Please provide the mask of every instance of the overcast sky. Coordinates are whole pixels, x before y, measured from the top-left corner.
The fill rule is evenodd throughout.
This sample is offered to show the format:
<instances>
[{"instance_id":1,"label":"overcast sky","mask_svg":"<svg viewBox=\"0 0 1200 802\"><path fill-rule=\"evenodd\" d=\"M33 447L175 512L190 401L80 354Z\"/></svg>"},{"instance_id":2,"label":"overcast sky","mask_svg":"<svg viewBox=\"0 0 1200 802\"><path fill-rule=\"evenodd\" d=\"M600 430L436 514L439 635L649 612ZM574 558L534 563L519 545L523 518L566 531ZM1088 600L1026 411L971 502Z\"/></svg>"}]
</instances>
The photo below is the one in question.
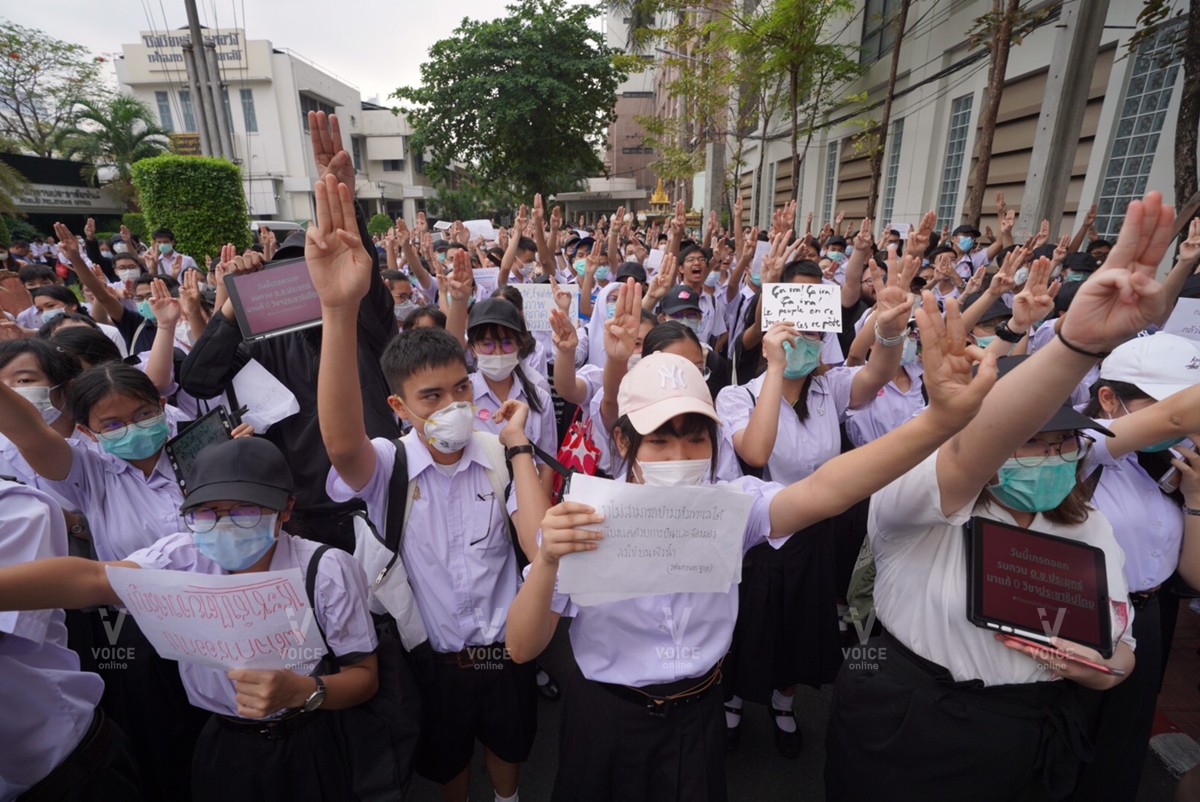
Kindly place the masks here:
<instances>
[{"instance_id":1,"label":"overcast sky","mask_svg":"<svg viewBox=\"0 0 1200 802\"><path fill-rule=\"evenodd\" d=\"M196 0L202 25L225 28L243 27L249 40L269 39L276 48L289 48L359 87L364 100L378 94L381 103L388 104L387 95L400 86L419 82L419 69L434 41L448 37L465 16L474 19L493 19L502 16L509 0L451 0L444 2L365 0ZM23 26L41 29L56 38L85 45L96 54L119 53L123 44L137 43L139 31L185 28L186 16L182 0L106 0L100 1L60 0L49 7L42 3L6 2L1 16ZM330 11L345 15L344 19L333 19Z\"/></svg>"}]
</instances>

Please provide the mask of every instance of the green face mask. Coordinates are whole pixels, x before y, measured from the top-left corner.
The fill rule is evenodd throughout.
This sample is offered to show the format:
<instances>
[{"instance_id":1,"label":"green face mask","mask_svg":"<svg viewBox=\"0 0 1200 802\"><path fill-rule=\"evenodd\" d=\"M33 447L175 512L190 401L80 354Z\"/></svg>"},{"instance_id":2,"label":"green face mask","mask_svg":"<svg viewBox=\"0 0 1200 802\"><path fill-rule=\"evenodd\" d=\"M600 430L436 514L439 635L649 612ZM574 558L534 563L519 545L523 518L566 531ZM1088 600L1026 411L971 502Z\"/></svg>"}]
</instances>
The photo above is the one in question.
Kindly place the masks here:
<instances>
[{"instance_id":1,"label":"green face mask","mask_svg":"<svg viewBox=\"0 0 1200 802\"><path fill-rule=\"evenodd\" d=\"M819 364L822 341L817 341L800 338L795 346L790 342L785 342L784 346L787 362L783 372L784 378L789 379L803 378L813 372Z\"/></svg>"},{"instance_id":2,"label":"green face mask","mask_svg":"<svg viewBox=\"0 0 1200 802\"><path fill-rule=\"evenodd\" d=\"M994 334L989 336L976 336L975 339L978 346L985 349L997 338Z\"/></svg>"},{"instance_id":3,"label":"green face mask","mask_svg":"<svg viewBox=\"0 0 1200 802\"><path fill-rule=\"evenodd\" d=\"M1054 509L1065 500L1076 484L1076 464L1065 460L1060 455L1050 455L1042 464L1032 467L1020 465L1015 458L1009 458L998 471L998 484L988 486L988 490L1006 507L1023 512L1042 512Z\"/></svg>"},{"instance_id":4,"label":"green face mask","mask_svg":"<svg viewBox=\"0 0 1200 802\"><path fill-rule=\"evenodd\" d=\"M1141 452L1147 452L1152 453L1165 451L1184 441L1186 438L1181 437L1166 440L1140 449Z\"/></svg>"}]
</instances>

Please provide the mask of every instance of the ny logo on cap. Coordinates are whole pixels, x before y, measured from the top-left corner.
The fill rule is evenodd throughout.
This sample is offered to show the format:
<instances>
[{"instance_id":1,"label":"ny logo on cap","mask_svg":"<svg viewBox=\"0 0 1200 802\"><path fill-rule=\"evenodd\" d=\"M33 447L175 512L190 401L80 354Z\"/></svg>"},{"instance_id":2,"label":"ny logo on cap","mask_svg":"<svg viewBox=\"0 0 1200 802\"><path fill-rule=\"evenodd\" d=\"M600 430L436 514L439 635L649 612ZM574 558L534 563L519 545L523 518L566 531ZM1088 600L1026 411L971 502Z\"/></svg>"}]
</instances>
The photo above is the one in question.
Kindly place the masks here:
<instances>
[{"instance_id":1,"label":"ny logo on cap","mask_svg":"<svg viewBox=\"0 0 1200 802\"><path fill-rule=\"evenodd\" d=\"M1195 370L1200 369L1200 358L1194 357L1190 361L1185 367L1185 369L1190 370Z\"/></svg>"},{"instance_id":2,"label":"ny logo on cap","mask_svg":"<svg viewBox=\"0 0 1200 802\"><path fill-rule=\"evenodd\" d=\"M687 389L687 385L681 369L679 365L665 365L660 368L659 374L661 381L661 387L664 389Z\"/></svg>"}]
</instances>

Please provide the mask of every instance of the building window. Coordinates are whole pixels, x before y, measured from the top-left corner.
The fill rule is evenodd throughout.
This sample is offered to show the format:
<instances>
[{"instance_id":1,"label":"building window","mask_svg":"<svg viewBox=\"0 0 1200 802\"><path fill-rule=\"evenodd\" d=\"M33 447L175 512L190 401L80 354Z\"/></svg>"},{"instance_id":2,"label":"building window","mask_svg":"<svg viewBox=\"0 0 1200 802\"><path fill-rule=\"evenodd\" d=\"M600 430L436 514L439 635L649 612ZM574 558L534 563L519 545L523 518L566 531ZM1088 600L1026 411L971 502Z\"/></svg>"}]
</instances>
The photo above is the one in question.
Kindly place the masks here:
<instances>
[{"instance_id":1,"label":"building window","mask_svg":"<svg viewBox=\"0 0 1200 802\"><path fill-rule=\"evenodd\" d=\"M882 214L884 225L889 225L892 221L900 161L904 126L904 118L899 118L892 125L888 145L890 149L887 167Z\"/></svg>"},{"instance_id":2,"label":"building window","mask_svg":"<svg viewBox=\"0 0 1200 802\"><path fill-rule=\"evenodd\" d=\"M402 172L404 169L404 161L400 159L395 159L393 160L383 160L382 163L384 172Z\"/></svg>"},{"instance_id":3,"label":"building window","mask_svg":"<svg viewBox=\"0 0 1200 802\"><path fill-rule=\"evenodd\" d=\"M169 94L165 91L155 91L155 98L160 119L160 127L167 132L174 132L174 127L169 98Z\"/></svg>"},{"instance_id":4,"label":"building window","mask_svg":"<svg viewBox=\"0 0 1200 802\"><path fill-rule=\"evenodd\" d=\"M1097 218L1094 226L1102 237L1117 234L1129 202L1144 195L1179 69L1181 29L1187 21L1181 20L1162 27L1140 45L1132 65L1105 173L1099 190Z\"/></svg>"},{"instance_id":5,"label":"building window","mask_svg":"<svg viewBox=\"0 0 1200 802\"><path fill-rule=\"evenodd\" d=\"M257 133L258 130L252 89L243 88L239 90L246 132L251 133Z\"/></svg>"},{"instance_id":6,"label":"building window","mask_svg":"<svg viewBox=\"0 0 1200 802\"><path fill-rule=\"evenodd\" d=\"M304 94L299 95L303 129L306 133L310 131L309 127L307 114L311 111L316 112L323 111L327 114L332 114L336 113L336 108Z\"/></svg>"},{"instance_id":7,"label":"building window","mask_svg":"<svg viewBox=\"0 0 1200 802\"><path fill-rule=\"evenodd\" d=\"M190 92L190 90L180 90L179 95L181 110L183 127L186 132L197 132L197 127Z\"/></svg>"},{"instance_id":8,"label":"building window","mask_svg":"<svg viewBox=\"0 0 1200 802\"><path fill-rule=\"evenodd\" d=\"M418 174L425 174L425 161L423 153L416 153L412 154L414 163L414 172ZM406 150L407 148L407 141L406 143Z\"/></svg>"},{"instance_id":9,"label":"building window","mask_svg":"<svg viewBox=\"0 0 1200 802\"><path fill-rule=\"evenodd\" d=\"M351 137L352 149L352 160L354 168L356 172L362 172L361 147L360 137Z\"/></svg>"},{"instance_id":10,"label":"building window","mask_svg":"<svg viewBox=\"0 0 1200 802\"><path fill-rule=\"evenodd\" d=\"M865 65L873 64L892 49L895 42L895 24L897 15L901 5L901 0L866 0L864 14L862 44L863 49L862 62Z\"/></svg>"},{"instance_id":11,"label":"building window","mask_svg":"<svg viewBox=\"0 0 1200 802\"><path fill-rule=\"evenodd\" d=\"M622 93L622 98L653 98L654 94L652 91L627 91Z\"/></svg>"},{"instance_id":12,"label":"building window","mask_svg":"<svg viewBox=\"0 0 1200 802\"><path fill-rule=\"evenodd\" d=\"M836 175L838 167L839 141L834 141L829 144L826 168L824 195L824 205L825 221L832 224L834 220L835 195Z\"/></svg>"},{"instance_id":13,"label":"building window","mask_svg":"<svg viewBox=\"0 0 1200 802\"><path fill-rule=\"evenodd\" d=\"M641 146L635 147L626 147L622 148L622 154L643 155L653 155L654 151L653 148Z\"/></svg>"},{"instance_id":14,"label":"building window","mask_svg":"<svg viewBox=\"0 0 1200 802\"><path fill-rule=\"evenodd\" d=\"M973 95L966 95L953 100L947 143L947 147L939 194L937 213L939 221L951 221L952 227L956 224L959 216L958 203L959 186L967 153L967 144L973 100Z\"/></svg>"}]
</instances>

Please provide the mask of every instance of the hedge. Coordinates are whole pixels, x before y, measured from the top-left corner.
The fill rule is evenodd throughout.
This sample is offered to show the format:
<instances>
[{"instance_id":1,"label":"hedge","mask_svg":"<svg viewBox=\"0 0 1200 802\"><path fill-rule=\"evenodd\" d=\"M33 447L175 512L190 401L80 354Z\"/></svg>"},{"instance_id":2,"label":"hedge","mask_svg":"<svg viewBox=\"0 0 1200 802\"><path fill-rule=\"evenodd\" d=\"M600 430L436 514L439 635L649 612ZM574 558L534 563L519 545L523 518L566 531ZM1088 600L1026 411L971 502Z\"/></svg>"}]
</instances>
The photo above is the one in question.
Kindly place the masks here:
<instances>
[{"instance_id":1,"label":"hedge","mask_svg":"<svg viewBox=\"0 0 1200 802\"><path fill-rule=\"evenodd\" d=\"M388 215L380 213L372 216L367 225L368 231L372 236L377 235L381 235L388 231L395 223Z\"/></svg>"},{"instance_id":2,"label":"hedge","mask_svg":"<svg viewBox=\"0 0 1200 802\"><path fill-rule=\"evenodd\" d=\"M130 168L148 231L163 227L171 229L175 237L177 250L201 261L204 255L217 257L223 244L232 243L240 249L251 245L251 235L240 170L236 165L222 159L169 154L139 160Z\"/></svg>"},{"instance_id":3,"label":"hedge","mask_svg":"<svg viewBox=\"0 0 1200 802\"><path fill-rule=\"evenodd\" d=\"M141 213L125 213L122 218L122 224L129 229L131 234L144 241L149 240L149 230L146 225L145 215Z\"/></svg>"},{"instance_id":4,"label":"hedge","mask_svg":"<svg viewBox=\"0 0 1200 802\"><path fill-rule=\"evenodd\" d=\"M22 239L30 242L37 237L42 235L37 229L25 221L8 215L0 217L0 219L7 228L10 240Z\"/></svg>"}]
</instances>

